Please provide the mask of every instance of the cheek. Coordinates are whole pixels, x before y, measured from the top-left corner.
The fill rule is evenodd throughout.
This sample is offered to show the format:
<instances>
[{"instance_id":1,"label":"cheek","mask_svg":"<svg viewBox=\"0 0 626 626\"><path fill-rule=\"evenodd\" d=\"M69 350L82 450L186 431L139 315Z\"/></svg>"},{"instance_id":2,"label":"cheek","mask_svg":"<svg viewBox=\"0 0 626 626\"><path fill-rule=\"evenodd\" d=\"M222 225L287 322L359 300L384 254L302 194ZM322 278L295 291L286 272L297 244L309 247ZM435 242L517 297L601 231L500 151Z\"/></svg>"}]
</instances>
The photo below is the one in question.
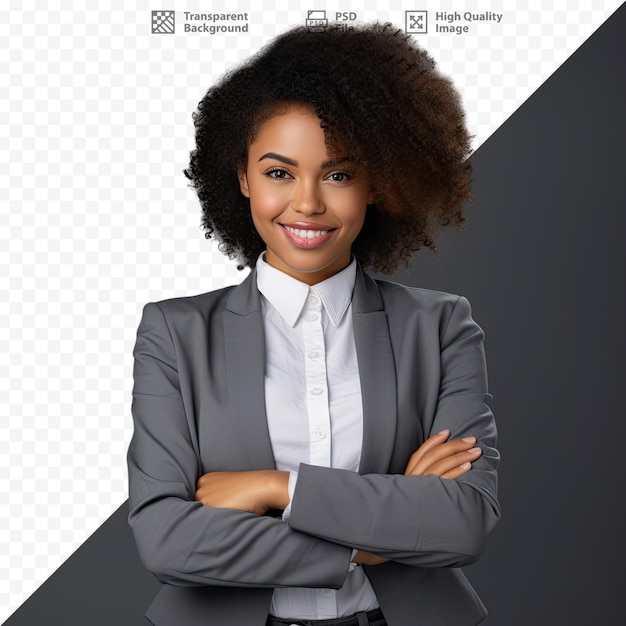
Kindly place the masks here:
<instances>
[{"instance_id":1,"label":"cheek","mask_svg":"<svg viewBox=\"0 0 626 626\"><path fill-rule=\"evenodd\" d=\"M347 199L343 206L343 220L344 224L349 225L353 228L360 230L364 222L367 208L366 205L367 195L359 194Z\"/></svg>"},{"instance_id":2,"label":"cheek","mask_svg":"<svg viewBox=\"0 0 626 626\"><path fill-rule=\"evenodd\" d=\"M253 219L256 223L257 220L271 220L283 211L285 202L284 195L279 189L265 186L261 184L251 189L250 196L250 206Z\"/></svg>"},{"instance_id":3,"label":"cheek","mask_svg":"<svg viewBox=\"0 0 626 626\"><path fill-rule=\"evenodd\" d=\"M355 238L356 238L362 229L365 219L366 212L365 209L361 209L354 215L353 226L353 234Z\"/></svg>"}]
</instances>

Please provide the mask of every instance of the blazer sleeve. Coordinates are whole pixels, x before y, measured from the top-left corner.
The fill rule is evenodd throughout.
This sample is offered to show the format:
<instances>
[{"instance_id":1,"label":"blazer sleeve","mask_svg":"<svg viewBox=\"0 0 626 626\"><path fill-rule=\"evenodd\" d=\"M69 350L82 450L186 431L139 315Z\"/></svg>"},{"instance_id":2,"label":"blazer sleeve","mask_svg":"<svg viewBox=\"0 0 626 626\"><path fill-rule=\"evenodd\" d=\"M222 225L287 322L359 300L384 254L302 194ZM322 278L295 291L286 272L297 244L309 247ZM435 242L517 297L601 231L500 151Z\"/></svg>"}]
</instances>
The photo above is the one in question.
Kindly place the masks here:
<instances>
[{"instance_id":1,"label":"blazer sleeve","mask_svg":"<svg viewBox=\"0 0 626 626\"><path fill-rule=\"evenodd\" d=\"M433 475L415 476L384 474L361 475L351 471L300 464L288 525L297 530L350 547L369 551L408 565L427 567L462 566L477 560L489 535L501 515L497 495L497 470L499 454L495 446L497 434L493 414L487 403L492 397L487 391L487 375L483 343L484 333L472 318L470 305L466 298L459 295L440 336L441 375L438 402L427 437L449 427L451 439L474 435L483 453L469 471L456 479L443 479ZM314 515L319 510L326 511L324 516Z\"/></svg>"},{"instance_id":2,"label":"blazer sleeve","mask_svg":"<svg viewBox=\"0 0 626 626\"><path fill-rule=\"evenodd\" d=\"M190 431L190 425L181 394L174 344L161 308L155 303L148 303L144 308L134 348L134 382L132 404L134 431L127 454L129 481L129 520L143 564L162 582L182 586L217 585L252 587L276 587L283 586L340 588L347 574L351 553L349 548L298 531L279 519L231 509L209 507L194 500L200 464Z\"/></svg>"}]
</instances>

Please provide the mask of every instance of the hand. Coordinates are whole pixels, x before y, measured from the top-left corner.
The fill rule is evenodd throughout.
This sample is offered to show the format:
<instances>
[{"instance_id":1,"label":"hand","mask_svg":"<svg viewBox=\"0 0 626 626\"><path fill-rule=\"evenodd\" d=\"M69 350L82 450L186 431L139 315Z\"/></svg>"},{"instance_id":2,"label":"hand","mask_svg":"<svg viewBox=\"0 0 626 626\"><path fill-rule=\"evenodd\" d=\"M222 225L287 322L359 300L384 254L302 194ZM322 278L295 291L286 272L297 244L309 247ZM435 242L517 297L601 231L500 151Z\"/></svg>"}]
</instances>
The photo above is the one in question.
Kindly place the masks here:
<instances>
[{"instance_id":1,"label":"hand","mask_svg":"<svg viewBox=\"0 0 626 626\"><path fill-rule=\"evenodd\" d=\"M476 441L475 437L467 437L446 442L451 432L447 429L428 438L413 454L410 458L404 473L406 475L423 475L434 474L442 478L453 479L465 473L471 468L471 462L477 459L482 452L479 448L474 447ZM352 562L365 565L376 565L390 560L365 551L358 551L353 558Z\"/></svg>"},{"instance_id":2,"label":"hand","mask_svg":"<svg viewBox=\"0 0 626 626\"><path fill-rule=\"evenodd\" d=\"M271 508L284 509L289 502L288 487L289 473L275 470L257 470L255 471L229 472L210 472L200 477L197 482L197 489L194 499L206 505L221 508L232 508L250 512L261 516Z\"/></svg>"},{"instance_id":3,"label":"hand","mask_svg":"<svg viewBox=\"0 0 626 626\"><path fill-rule=\"evenodd\" d=\"M434 474L442 478L454 479L469 471L472 462L479 458L482 453L480 448L475 447L476 437L468 437L446 441L451 432L447 429L430 437L416 450L410 458L405 471L405 475L423 475Z\"/></svg>"},{"instance_id":4,"label":"hand","mask_svg":"<svg viewBox=\"0 0 626 626\"><path fill-rule=\"evenodd\" d=\"M358 550L352 559L352 562L357 564L364 565L377 565L389 561L388 558L381 557L375 554L369 552Z\"/></svg>"}]
</instances>

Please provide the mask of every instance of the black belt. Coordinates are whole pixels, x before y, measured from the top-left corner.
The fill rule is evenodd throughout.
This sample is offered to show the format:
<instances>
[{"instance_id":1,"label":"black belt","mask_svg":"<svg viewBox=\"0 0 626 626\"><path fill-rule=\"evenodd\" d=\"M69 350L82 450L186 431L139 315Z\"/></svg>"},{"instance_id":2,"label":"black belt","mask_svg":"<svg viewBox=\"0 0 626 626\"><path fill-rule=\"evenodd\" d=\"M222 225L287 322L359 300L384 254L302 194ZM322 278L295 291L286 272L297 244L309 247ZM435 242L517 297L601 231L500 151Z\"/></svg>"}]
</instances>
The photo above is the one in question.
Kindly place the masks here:
<instances>
[{"instance_id":1,"label":"black belt","mask_svg":"<svg viewBox=\"0 0 626 626\"><path fill-rule=\"evenodd\" d=\"M269 615L265 626L386 626L386 622L380 607L371 611L366 612L362 612L349 616L331 619L317 620L305 620L296 618L292 619L279 618Z\"/></svg>"}]
</instances>

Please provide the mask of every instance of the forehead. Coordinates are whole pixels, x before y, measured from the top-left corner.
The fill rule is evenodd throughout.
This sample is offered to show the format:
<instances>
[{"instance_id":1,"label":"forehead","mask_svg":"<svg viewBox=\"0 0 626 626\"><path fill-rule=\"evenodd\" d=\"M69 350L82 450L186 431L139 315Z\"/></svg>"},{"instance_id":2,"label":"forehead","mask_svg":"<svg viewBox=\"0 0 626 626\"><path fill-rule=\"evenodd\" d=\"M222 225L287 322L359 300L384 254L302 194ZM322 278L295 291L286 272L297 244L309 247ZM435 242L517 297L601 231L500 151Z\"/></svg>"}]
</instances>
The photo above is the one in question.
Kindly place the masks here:
<instances>
[{"instance_id":1,"label":"forehead","mask_svg":"<svg viewBox=\"0 0 626 626\"><path fill-rule=\"evenodd\" d=\"M315 134L323 134L322 123L313 110L302 107L295 107L283 111L277 112L269 117L259 126L255 140L258 141L261 135L266 136L272 134L274 135L284 133L285 129L290 128L295 131L299 128Z\"/></svg>"}]
</instances>

